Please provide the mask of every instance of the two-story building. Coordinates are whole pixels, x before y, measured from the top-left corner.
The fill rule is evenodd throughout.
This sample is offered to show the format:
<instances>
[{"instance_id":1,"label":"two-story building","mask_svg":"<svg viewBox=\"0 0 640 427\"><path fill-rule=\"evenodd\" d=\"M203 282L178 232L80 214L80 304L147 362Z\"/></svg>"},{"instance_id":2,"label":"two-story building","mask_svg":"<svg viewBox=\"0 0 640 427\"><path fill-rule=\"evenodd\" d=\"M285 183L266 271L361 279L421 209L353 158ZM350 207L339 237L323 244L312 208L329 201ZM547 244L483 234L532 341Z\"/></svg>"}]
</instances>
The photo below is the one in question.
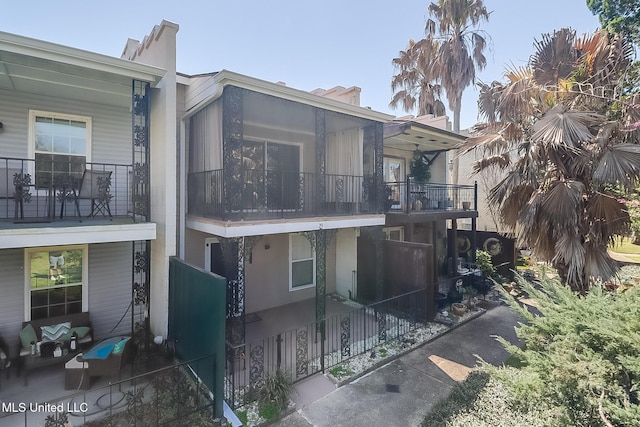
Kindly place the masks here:
<instances>
[{"instance_id":1,"label":"two-story building","mask_svg":"<svg viewBox=\"0 0 640 427\"><path fill-rule=\"evenodd\" d=\"M0 276L0 335L10 347L10 357L16 357L18 335L25 321L89 312L95 340L114 334L130 334L135 324L149 328L155 313L155 333L166 333L166 304L168 257L175 253L175 225L168 200L175 200L175 178L167 173L167 152L175 151L175 120L166 120L168 115L175 118L175 69L155 66L112 57L30 38L0 32ZM178 26L165 21L153 31L164 34L165 56L175 61L175 37Z\"/></svg>"},{"instance_id":2,"label":"two-story building","mask_svg":"<svg viewBox=\"0 0 640 427\"><path fill-rule=\"evenodd\" d=\"M359 236L373 228L381 228L385 221L383 199L382 161L383 125L391 116L336 99L335 91L322 96L223 70L217 73L193 76L179 76L179 91L185 99L181 123L185 181L181 189L185 201L182 220L184 231L181 244L187 261L222 275L230 281L227 296L228 342L243 343L246 315L304 300L315 299L315 319L324 319L327 295L336 293L356 299L358 262L357 243ZM354 87L350 93L342 93L343 98L359 99L358 89Z\"/></svg>"}]
</instances>

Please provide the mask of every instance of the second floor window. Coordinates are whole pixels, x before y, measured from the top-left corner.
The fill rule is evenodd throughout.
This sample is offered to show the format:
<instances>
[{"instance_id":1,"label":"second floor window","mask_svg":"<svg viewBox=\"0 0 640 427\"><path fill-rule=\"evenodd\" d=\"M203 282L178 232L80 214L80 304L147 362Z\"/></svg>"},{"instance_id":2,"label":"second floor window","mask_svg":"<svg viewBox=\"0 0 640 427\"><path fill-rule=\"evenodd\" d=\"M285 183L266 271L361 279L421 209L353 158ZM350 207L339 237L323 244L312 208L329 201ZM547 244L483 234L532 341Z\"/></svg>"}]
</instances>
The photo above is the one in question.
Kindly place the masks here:
<instances>
[{"instance_id":1,"label":"second floor window","mask_svg":"<svg viewBox=\"0 0 640 427\"><path fill-rule=\"evenodd\" d=\"M89 160L91 128L91 117L86 117L36 111L30 111L30 123L32 131L32 148L35 161L35 181L36 187L43 188L49 187L59 179L63 179L68 177L81 178L86 164Z\"/></svg>"}]
</instances>

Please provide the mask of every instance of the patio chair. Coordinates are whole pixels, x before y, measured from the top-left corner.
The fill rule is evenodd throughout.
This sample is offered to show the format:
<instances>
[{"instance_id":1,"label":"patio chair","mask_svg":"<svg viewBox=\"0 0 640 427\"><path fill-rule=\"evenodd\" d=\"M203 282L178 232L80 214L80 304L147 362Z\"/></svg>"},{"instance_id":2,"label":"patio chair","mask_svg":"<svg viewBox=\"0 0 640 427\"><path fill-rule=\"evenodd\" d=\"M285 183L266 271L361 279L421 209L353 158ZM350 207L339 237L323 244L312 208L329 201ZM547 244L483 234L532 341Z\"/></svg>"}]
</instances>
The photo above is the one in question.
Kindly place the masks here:
<instances>
[{"instance_id":1,"label":"patio chair","mask_svg":"<svg viewBox=\"0 0 640 427\"><path fill-rule=\"evenodd\" d=\"M112 197L110 190L112 171L102 171L85 169L77 192L73 191L75 204L78 217L81 218L79 204L79 200L84 199L91 200L91 213L86 217L95 217L97 214L108 215L112 221L112 216L109 204Z\"/></svg>"},{"instance_id":2,"label":"patio chair","mask_svg":"<svg viewBox=\"0 0 640 427\"><path fill-rule=\"evenodd\" d=\"M0 391L1 389L1 379L2 373L10 367L11 363L9 356L8 348L1 336L0 338ZM7 371L7 378L9 374L9 371Z\"/></svg>"},{"instance_id":3,"label":"patio chair","mask_svg":"<svg viewBox=\"0 0 640 427\"><path fill-rule=\"evenodd\" d=\"M0 168L0 199L4 199L9 200L13 199L15 204L15 218L24 219L24 202L29 202L31 199L31 194L29 191L29 187L31 184L31 176L23 172L22 168Z\"/></svg>"}]
</instances>

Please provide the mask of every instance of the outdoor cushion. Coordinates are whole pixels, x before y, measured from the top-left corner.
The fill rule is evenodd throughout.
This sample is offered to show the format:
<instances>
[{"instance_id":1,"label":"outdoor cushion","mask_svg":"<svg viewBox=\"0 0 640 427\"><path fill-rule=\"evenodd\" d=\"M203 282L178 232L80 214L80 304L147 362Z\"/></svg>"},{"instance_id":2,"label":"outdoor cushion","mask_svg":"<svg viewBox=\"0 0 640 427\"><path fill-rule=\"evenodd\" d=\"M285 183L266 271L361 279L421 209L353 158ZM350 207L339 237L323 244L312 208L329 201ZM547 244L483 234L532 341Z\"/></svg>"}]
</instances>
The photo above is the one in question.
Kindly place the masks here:
<instances>
[{"instance_id":1,"label":"outdoor cushion","mask_svg":"<svg viewBox=\"0 0 640 427\"><path fill-rule=\"evenodd\" d=\"M70 328L71 330L71 322L64 322L56 325L46 326L41 326L42 336L42 342L64 340L68 339Z\"/></svg>"},{"instance_id":2,"label":"outdoor cushion","mask_svg":"<svg viewBox=\"0 0 640 427\"><path fill-rule=\"evenodd\" d=\"M127 342L130 338L131 337L126 337L122 339L117 343L115 344L113 349L112 354L121 354L125 347Z\"/></svg>"},{"instance_id":3,"label":"outdoor cushion","mask_svg":"<svg viewBox=\"0 0 640 427\"><path fill-rule=\"evenodd\" d=\"M90 327L86 326L80 326L78 327L74 327L70 329L69 334L69 338L75 332L77 336L78 340L80 340L86 336L90 331Z\"/></svg>"},{"instance_id":4,"label":"outdoor cushion","mask_svg":"<svg viewBox=\"0 0 640 427\"><path fill-rule=\"evenodd\" d=\"M31 324L27 324L22 330L19 335L22 346L23 349L28 350L28 354L30 354L30 346L32 342L36 343L37 339L35 330Z\"/></svg>"},{"instance_id":5,"label":"outdoor cushion","mask_svg":"<svg viewBox=\"0 0 640 427\"><path fill-rule=\"evenodd\" d=\"M83 357L84 360L93 359L107 359L113 350L115 345L124 337L115 337L113 338L105 339L105 340L97 344L85 353Z\"/></svg>"}]
</instances>

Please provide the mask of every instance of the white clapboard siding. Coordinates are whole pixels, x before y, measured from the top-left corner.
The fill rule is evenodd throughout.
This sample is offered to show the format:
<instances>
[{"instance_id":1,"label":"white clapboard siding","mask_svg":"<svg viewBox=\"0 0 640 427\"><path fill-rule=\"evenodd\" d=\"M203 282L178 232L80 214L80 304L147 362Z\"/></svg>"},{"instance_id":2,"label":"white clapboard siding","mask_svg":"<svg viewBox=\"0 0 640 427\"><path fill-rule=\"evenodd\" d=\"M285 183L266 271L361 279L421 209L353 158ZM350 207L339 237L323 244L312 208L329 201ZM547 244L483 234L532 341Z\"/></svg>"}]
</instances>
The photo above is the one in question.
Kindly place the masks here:
<instances>
[{"instance_id":1,"label":"white clapboard siding","mask_svg":"<svg viewBox=\"0 0 640 427\"><path fill-rule=\"evenodd\" d=\"M24 274L24 249L2 249L0 253L0 333L8 347L12 357L17 356L19 335L25 315L24 304L25 281Z\"/></svg>"},{"instance_id":2,"label":"white clapboard siding","mask_svg":"<svg viewBox=\"0 0 640 427\"><path fill-rule=\"evenodd\" d=\"M131 310L129 306L131 302L132 272L132 242L127 242L116 243L94 244L89 246L89 310L94 332L94 339L100 339L110 336L122 334L129 335L131 331ZM121 323L116 327L121 318Z\"/></svg>"},{"instance_id":3,"label":"white clapboard siding","mask_svg":"<svg viewBox=\"0 0 640 427\"><path fill-rule=\"evenodd\" d=\"M66 114L87 116L92 118L92 140L91 161L102 163L130 164L132 155L131 142L132 144L131 114L128 108L120 108L85 102L0 90L0 117L3 124L3 132L0 141L0 156L23 158L28 158L28 138L29 110L36 110Z\"/></svg>"}]
</instances>

